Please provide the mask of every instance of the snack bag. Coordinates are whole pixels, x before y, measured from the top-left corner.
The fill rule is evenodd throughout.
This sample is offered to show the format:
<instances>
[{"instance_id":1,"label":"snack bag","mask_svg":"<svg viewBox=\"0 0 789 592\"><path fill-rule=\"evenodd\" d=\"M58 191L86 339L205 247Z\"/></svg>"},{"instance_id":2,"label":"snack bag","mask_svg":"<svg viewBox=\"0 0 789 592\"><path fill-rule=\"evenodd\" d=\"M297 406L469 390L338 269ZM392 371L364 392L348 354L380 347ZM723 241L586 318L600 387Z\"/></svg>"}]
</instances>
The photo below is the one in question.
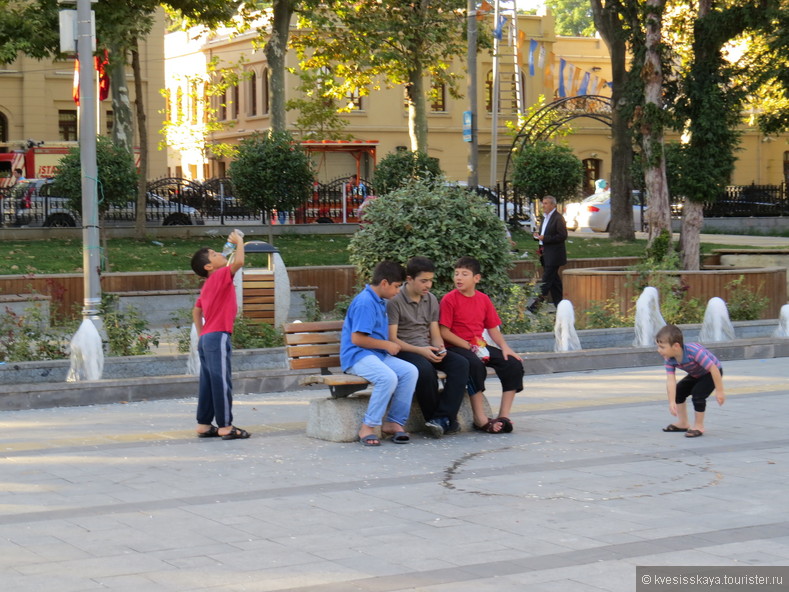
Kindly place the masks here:
<instances>
[{"instance_id":1,"label":"snack bag","mask_svg":"<svg viewBox=\"0 0 789 592\"><path fill-rule=\"evenodd\" d=\"M471 347L471 351L475 353L480 359L484 363L488 363L490 355L488 350L486 346L486 342L482 338L477 338L475 343L472 342Z\"/></svg>"}]
</instances>

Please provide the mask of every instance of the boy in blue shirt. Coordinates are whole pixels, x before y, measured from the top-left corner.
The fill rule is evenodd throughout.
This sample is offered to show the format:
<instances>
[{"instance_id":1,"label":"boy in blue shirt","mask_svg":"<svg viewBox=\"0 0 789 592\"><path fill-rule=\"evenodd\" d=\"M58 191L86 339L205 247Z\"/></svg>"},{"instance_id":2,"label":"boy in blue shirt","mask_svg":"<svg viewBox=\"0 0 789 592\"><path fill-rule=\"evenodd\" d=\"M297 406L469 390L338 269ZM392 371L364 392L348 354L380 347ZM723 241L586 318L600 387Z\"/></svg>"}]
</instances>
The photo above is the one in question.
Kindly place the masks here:
<instances>
[{"instance_id":1,"label":"boy in blue shirt","mask_svg":"<svg viewBox=\"0 0 789 592\"><path fill-rule=\"evenodd\" d=\"M704 418L707 399L714 390L718 404L723 405L725 398L722 376L723 373L721 363L711 352L698 343L684 344L684 337L678 326L669 324L658 331L656 338L658 352L664 358L667 375L667 391L670 413L679 420L663 428L663 432L684 432L686 437L692 438L702 436L704 432ZM694 424L691 430L685 401L690 395L695 413ZM689 373L678 383L676 382L675 371L676 367Z\"/></svg>"},{"instance_id":2,"label":"boy in blue shirt","mask_svg":"<svg viewBox=\"0 0 789 592\"><path fill-rule=\"evenodd\" d=\"M341 335L340 363L343 371L355 374L368 380L373 388L363 422L358 434L360 442L366 446L379 446L381 442L375 431L380 426L383 434L392 436L392 442L400 444L408 443L410 439L404 428L410 413L411 402L419 373L414 365L395 357L400 349L398 345L388 340L388 319L386 309L386 301L398 293L405 279L405 270L397 262L383 261L374 268L372 281L353 300L347 311ZM382 420L389 406L386 422Z\"/></svg>"}]
</instances>

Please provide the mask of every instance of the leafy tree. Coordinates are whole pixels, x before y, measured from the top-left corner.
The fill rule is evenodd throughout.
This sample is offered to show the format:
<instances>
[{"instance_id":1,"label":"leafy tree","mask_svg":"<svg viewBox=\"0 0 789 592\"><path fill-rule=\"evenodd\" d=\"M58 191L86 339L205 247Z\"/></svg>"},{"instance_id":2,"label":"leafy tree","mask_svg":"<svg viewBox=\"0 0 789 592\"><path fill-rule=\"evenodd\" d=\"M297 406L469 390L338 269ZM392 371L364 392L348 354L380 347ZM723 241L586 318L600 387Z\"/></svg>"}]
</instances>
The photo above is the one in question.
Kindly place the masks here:
<instances>
[{"instance_id":1,"label":"leafy tree","mask_svg":"<svg viewBox=\"0 0 789 592\"><path fill-rule=\"evenodd\" d=\"M352 135L342 131L348 125L348 121L343 118L339 113L350 111L350 106L343 107L338 105L338 100L332 96L332 82L329 72L299 70L298 75L301 81L297 89L302 94L299 98L288 100L285 107L289 110L295 110L299 113L294 124L303 139L311 139L350 140Z\"/></svg>"},{"instance_id":2,"label":"leafy tree","mask_svg":"<svg viewBox=\"0 0 789 592\"><path fill-rule=\"evenodd\" d=\"M428 181L442 176L438 158L430 157L423 153L401 150L387 154L377 165L373 177L373 186L378 195L382 195L403 187L413 180L424 179Z\"/></svg>"},{"instance_id":3,"label":"leafy tree","mask_svg":"<svg viewBox=\"0 0 789 592\"><path fill-rule=\"evenodd\" d=\"M374 200L365 207L365 226L355 233L349 246L351 263L355 264L360 278L369 278L376 264L387 259L405 263L410 257L418 255L431 258L436 264L436 276L433 290L439 298L453 288L454 263L462 256L473 256L480 261L483 273L479 288L499 302L507 299L511 283L506 270L513 264L505 226L485 200L461 187L450 185L436 185L428 180L418 180Z\"/></svg>"},{"instance_id":4,"label":"leafy tree","mask_svg":"<svg viewBox=\"0 0 789 592\"><path fill-rule=\"evenodd\" d=\"M569 147L557 145L546 141L540 141L530 145L524 145L514 158L513 163L513 185L517 190L534 199L540 199L546 195L552 195L560 201L575 197L583 181L584 175L583 163L574 155Z\"/></svg>"},{"instance_id":5,"label":"leafy tree","mask_svg":"<svg viewBox=\"0 0 789 592\"><path fill-rule=\"evenodd\" d=\"M311 160L287 132L270 132L263 135L257 134L243 140L239 145L236 159L230 164L229 173L237 196L246 204L264 210L271 225L271 213L273 209L288 210L301 206L310 198L313 185L314 174ZM270 228L269 241L273 242Z\"/></svg>"},{"instance_id":6,"label":"leafy tree","mask_svg":"<svg viewBox=\"0 0 789 592\"><path fill-rule=\"evenodd\" d=\"M571 36L594 37L596 30L589 0L546 0L545 5L552 10L555 20L555 31L557 35Z\"/></svg>"},{"instance_id":7,"label":"leafy tree","mask_svg":"<svg viewBox=\"0 0 789 592\"><path fill-rule=\"evenodd\" d=\"M631 169L633 154L633 141L630 128L631 116L640 99L634 99L631 89L633 79L637 78L628 67L633 36L640 32L640 0L590 0L595 26L609 49L612 71L612 166L610 183L611 189L611 215L610 236L617 240L634 240L631 192L632 188Z\"/></svg>"},{"instance_id":8,"label":"leafy tree","mask_svg":"<svg viewBox=\"0 0 789 592\"><path fill-rule=\"evenodd\" d=\"M99 212L104 215L111 205L124 205L134 198L138 177L133 158L130 153L104 136L98 136L96 147L98 179ZM53 189L57 194L68 198L70 207L77 211L82 211L82 174L79 147L73 147L61 160L58 167L58 173L53 182Z\"/></svg>"},{"instance_id":9,"label":"leafy tree","mask_svg":"<svg viewBox=\"0 0 789 592\"><path fill-rule=\"evenodd\" d=\"M292 43L299 49L303 69L328 68L341 82L334 93L338 98L379 88L382 80L391 85L404 85L409 117L409 130L412 151L428 152L427 98L431 79L433 84L446 84L451 94L457 95L457 77L449 69L453 58L465 55L467 48L465 39L466 19L464 12L467 3L463 0L390 0L384 3L377 0L359 0L351 3L346 0L312 1L302 16L303 34Z\"/></svg>"}]
</instances>

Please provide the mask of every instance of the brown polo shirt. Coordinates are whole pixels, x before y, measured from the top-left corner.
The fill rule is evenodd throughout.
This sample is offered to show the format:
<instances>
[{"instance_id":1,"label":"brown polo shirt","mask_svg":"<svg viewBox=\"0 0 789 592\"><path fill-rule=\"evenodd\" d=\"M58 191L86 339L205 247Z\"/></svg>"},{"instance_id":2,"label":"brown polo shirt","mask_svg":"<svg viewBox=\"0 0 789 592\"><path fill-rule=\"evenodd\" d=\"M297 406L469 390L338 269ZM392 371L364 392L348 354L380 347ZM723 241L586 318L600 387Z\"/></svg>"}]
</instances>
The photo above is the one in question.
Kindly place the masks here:
<instances>
[{"instance_id":1,"label":"brown polo shirt","mask_svg":"<svg viewBox=\"0 0 789 592\"><path fill-rule=\"evenodd\" d=\"M404 288L398 294L387 302L388 325L398 325L397 337L408 344L419 347L430 346L430 323L439 321L439 304L437 299L431 292L420 298L420 302L415 302L408 297Z\"/></svg>"}]
</instances>

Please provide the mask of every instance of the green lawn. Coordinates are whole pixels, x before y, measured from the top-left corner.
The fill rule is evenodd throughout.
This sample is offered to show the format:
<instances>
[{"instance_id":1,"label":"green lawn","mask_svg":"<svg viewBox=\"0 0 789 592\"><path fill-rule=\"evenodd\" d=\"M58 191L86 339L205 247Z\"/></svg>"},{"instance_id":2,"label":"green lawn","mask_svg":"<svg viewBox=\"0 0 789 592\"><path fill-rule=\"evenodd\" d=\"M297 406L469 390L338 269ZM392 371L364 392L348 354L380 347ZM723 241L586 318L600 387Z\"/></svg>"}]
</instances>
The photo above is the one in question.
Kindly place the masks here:
<instances>
[{"instance_id":1,"label":"green lawn","mask_svg":"<svg viewBox=\"0 0 789 592\"><path fill-rule=\"evenodd\" d=\"M108 244L109 271L139 271L182 270L189 269L190 258L197 249L206 245L220 250L224 243L223 236L212 239L200 238L178 239L155 239L139 241L134 239L111 239ZM62 240L50 239L37 241L4 241L3 253L0 257L0 275L14 275L22 273L48 274L57 273L73 273L82 271L82 239ZM351 236L331 235L285 235L275 238L275 243L287 267L349 264L347 246ZM573 258L586 258L643 255L645 245L643 240L630 243L616 242L592 235L588 237L573 236L567 241L568 257ZM513 237L521 254L526 250L532 255L537 245L530 235L517 231ZM702 252L709 252L715 248L725 248L725 245L702 244Z\"/></svg>"}]
</instances>

